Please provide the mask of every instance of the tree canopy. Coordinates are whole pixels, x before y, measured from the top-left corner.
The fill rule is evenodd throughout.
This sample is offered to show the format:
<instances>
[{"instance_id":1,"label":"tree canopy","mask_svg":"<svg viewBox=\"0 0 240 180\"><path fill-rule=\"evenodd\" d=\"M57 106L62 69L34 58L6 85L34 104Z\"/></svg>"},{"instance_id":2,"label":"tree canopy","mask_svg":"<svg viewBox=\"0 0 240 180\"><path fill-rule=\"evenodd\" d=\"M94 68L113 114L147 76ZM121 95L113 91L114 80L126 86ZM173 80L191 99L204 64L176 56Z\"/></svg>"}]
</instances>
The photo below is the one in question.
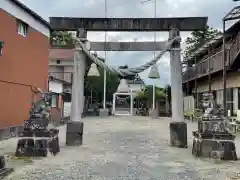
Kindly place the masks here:
<instances>
[{"instance_id":1,"label":"tree canopy","mask_svg":"<svg viewBox=\"0 0 240 180\"><path fill-rule=\"evenodd\" d=\"M51 45L54 46L62 46L66 47L74 45L73 44L73 42L72 33L67 31L55 31L51 33L50 42L51 40Z\"/></svg>"},{"instance_id":2,"label":"tree canopy","mask_svg":"<svg viewBox=\"0 0 240 180\"><path fill-rule=\"evenodd\" d=\"M92 89L93 97L98 101L102 102L104 94L104 70L101 68L99 68L99 72L100 76L98 77L94 76L90 76L86 77L85 82L85 95L89 97ZM107 78L106 76L107 81L106 86L106 100L108 101L112 101L112 97L113 93L115 93L119 84L119 79L117 75L112 73L108 73L107 71Z\"/></svg>"},{"instance_id":3,"label":"tree canopy","mask_svg":"<svg viewBox=\"0 0 240 180\"><path fill-rule=\"evenodd\" d=\"M184 52L184 57L186 58L188 57L199 48L203 46L204 44L212 39L217 35L221 33L221 32L216 29L213 28L207 25L205 28L205 29L197 31L193 31L190 35L186 40L185 42L187 45L187 46Z\"/></svg>"},{"instance_id":4,"label":"tree canopy","mask_svg":"<svg viewBox=\"0 0 240 180\"><path fill-rule=\"evenodd\" d=\"M168 96L168 101L170 105L171 102L171 85L167 84L164 89L165 94Z\"/></svg>"},{"instance_id":5,"label":"tree canopy","mask_svg":"<svg viewBox=\"0 0 240 180\"><path fill-rule=\"evenodd\" d=\"M152 103L153 91L153 87L152 85L148 85L148 87L147 85L145 91L143 91L137 92L136 98L140 99L144 99L148 100L149 103ZM156 100L160 100L164 98L165 98L166 95L163 88L159 87L155 87L156 99Z\"/></svg>"}]
</instances>

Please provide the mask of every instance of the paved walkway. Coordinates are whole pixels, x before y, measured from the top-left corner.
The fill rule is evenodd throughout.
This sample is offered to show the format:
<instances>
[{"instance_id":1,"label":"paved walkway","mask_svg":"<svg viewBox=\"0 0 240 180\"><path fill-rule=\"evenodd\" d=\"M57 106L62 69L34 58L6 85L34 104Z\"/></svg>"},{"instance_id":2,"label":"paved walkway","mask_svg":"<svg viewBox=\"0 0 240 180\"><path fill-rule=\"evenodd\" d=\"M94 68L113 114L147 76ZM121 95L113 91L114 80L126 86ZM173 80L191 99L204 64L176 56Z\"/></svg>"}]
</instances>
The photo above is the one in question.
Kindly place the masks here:
<instances>
[{"instance_id":1,"label":"paved walkway","mask_svg":"<svg viewBox=\"0 0 240 180\"><path fill-rule=\"evenodd\" d=\"M192 139L191 131L196 128L196 124L188 123L189 149L182 149L174 148L169 146L169 126L170 118L153 119L144 117L139 117L123 116L125 117L93 118L88 118L84 119L85 123L84 132L84 142L82 146L78 147L65 147L65 127L60 127L61 152L56 156L40 159L28 164L14 164L11 160L9 165L15 167L15 172L9 176L6 180L75 180L163 180L195 180L199 179L219 180L226 179L227 176L233 176L235 172L240 171L240 162L214 162L210 160L204 160L196 159L191 155ZM1 147L6 146L6 152L12 151L15 151L16 138L0 143ZM240 140L238 137L237 144L238 155L240 158Z\"/></svg>"}]
</instances>

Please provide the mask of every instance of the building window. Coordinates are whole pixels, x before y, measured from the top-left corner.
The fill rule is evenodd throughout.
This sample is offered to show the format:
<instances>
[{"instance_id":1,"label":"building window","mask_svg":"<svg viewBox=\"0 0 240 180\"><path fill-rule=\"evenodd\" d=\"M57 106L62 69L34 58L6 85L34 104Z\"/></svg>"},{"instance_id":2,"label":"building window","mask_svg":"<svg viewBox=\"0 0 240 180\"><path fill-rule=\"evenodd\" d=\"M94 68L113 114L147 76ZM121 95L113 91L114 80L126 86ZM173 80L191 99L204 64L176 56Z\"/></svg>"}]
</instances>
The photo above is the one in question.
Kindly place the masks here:
<instances>
[{"instance_id":1,"label":"building window","mask_svg":"<svg viewBox=\"0 0 240 180\"><path fill-rule=\"evenodd\" d=\"M28 25L24 22L20 20L17 20L17 26L18 34L22 35L22 36L26 37L28 29Z\"/></svg>"},{"instance_id":2,"label":"building window","mask_svg":"<svg viewBox=\"0 0 240 180\"><path fill-rule=\"evenodd\" d=\"M53 94L52 97L52 103L51 103L53 108L57 108L58 106L58 95L57 94Z\"/></svg>"}]
</instances>

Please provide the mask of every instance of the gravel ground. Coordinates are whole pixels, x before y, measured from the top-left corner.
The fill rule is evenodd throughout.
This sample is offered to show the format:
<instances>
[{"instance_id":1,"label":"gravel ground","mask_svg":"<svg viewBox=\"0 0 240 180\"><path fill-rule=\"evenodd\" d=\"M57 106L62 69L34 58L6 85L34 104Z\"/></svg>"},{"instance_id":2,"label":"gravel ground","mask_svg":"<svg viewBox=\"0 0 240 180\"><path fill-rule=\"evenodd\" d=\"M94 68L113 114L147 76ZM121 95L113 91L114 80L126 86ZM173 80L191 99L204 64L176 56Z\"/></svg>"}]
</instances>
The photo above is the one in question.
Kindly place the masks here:
<instances>
[{"instance_id":1,"label":"gravel ground","mask_svg":"<svg viewBox=\"0 0 240 180\"><path fill-rule=\"evenodd\" d=\"M192 138L191 131L197 128L195 123L188 123L189 149L180 149L169 146L169 126L170 118L164 118L154 119L143 117L136 117L126 116L124 117L94 118L88 118L84 119L85 124L84 131L84 141L82 146L78 147L65 147L65 126L60 128L61 153L56 156L35 160L31 163L25 164L9 160L9 165L15 168L15 172L6 178L6 180L99 180L188 180L198 180L202 179L217 180L224 180L228 179L227 177L233 176L240 170L240 161L234 162L225 162L221 161L215 162L208 159L197 159L191 156ZM16 139L11 139L0 143L2 153L5 146L5 152L15 151L15 147ZM240 156L240 138L237 138L236 142L239 158Z\"/></svg>"}]
</instances>

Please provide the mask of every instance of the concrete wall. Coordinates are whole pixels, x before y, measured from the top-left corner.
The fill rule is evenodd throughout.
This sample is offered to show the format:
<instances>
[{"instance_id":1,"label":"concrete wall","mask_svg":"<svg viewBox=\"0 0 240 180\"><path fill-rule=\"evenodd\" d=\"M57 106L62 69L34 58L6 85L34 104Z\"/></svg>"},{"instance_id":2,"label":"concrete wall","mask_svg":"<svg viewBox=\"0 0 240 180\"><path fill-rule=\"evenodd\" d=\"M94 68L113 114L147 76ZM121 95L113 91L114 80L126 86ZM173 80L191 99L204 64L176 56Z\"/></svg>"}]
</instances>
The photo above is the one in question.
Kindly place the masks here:
<instances>
[{"instance_id":1,"label":"concrete wall","mask_svg":"<svg viewBox=\"0 0 240 180\"><path fill-rule=\"evenodd\" d=\"M70 116L71 110L71 102L64 102L64 117L66 117Z\"/></svg>"},{"instance_id":2,"label":"concrete wall","mask_svg":"<svg viewBox=\"0 0 240 180\"><path fill-rule=\"evenodd\" d=\"M72 79L72 77L73 67L71 66L66 66L50 65L49 63L49 73L51 73L51 75L57 78L65 81L69 83L71 83Z\"/></svg>"},{"instance_id":3,"label":"concrete wall","mask_svg":"<svg viewBox=\"0 0 240 180\"><path fill-rule=\"evenodd\" d=\"M60 66L49 66L48 72L51 73L52 76L59 79L63 79L64 77L64 72L63 74L64 70L64 67Z\"/></svg>"},{"instance_id":4,"label":"concrete wall","mask_svg":"<svg viewBox=\"0 0 240 180\"><path fill-rule=\"evenodd\" d=\"M55 93L58 93L59 94L63 92L63 84L59 82L51 81L49 83L49 90Z\"/></svg>"},{"instance_id":5,"label":"concrete wall","mask_svg":"<svg viewBox=\"0 0 240 180\"><path fill-rule=\"evenodd\" d=\"M60 60L60 64L57 63L58 60L52 59L49 60L49 65L52 66L73 66L73 61L69 60Z\"/></svg>"},{"instance_id":6,"label":"concrete wall","mask_svg":"<svg viewBox=\"0 0 240 180\"><path fill-rule=\"evenodd\" d=\"M71 83L72 82L72 78L73 66L64 66L64 80L67 82Z\"/></svg>"}]
</instances>

